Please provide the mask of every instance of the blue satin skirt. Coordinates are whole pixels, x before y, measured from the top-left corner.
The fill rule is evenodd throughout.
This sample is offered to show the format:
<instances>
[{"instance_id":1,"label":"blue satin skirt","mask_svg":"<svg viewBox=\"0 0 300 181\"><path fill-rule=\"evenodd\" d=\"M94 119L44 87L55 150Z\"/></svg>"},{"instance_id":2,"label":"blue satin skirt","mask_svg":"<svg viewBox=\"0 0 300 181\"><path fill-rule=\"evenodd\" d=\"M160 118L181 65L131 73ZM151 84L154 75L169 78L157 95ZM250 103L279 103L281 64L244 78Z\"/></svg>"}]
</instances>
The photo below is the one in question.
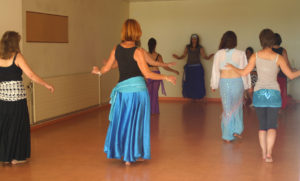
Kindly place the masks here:
<instances>
[{"instance_id":1,"label":"blue satin skirt","mask_svg":"<svg viewBox=\"0 0 300 181\"><path fill-rule=\"evenodd\" d=\"M220 92L222 100L223 110L221 125L222 131L222 137L224 140L228 140L230 141L235 139L234 134L241 134L244 128L243 123L243 95L244 89L243 82L241 78L236 78L226 79L222 78L221 80L220 78Z\"/></svg>"},{"instance_id":2,"label":"blue satin skirt","mask_svg":"<svg viewBox=\"0 0 300 181\"><path fill-rule=\"evenodd\" d=\"M111 97L111 108L109 117L110 123L108 129L104 147L104 151L107 155L107 158L111 158L122 159L127 162L135 162L139 158L150 159L150 101L148 91L143 77L137 76L123 81L117 84L117 85L112 92Z\"/></svg>"}]
</instances>

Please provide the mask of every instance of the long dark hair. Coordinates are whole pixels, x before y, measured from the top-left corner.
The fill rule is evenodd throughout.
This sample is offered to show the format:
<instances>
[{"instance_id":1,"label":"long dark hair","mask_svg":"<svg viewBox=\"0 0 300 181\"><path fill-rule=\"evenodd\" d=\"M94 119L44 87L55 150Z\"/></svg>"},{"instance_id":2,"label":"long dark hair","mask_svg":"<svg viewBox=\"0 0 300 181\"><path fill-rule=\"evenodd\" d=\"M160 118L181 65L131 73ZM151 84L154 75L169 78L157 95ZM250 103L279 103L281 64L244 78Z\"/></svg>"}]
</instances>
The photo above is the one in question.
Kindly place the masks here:
<instances>
[{"instance_id":1,"label":"long dark hair","mask_svg":"<svg viewBox=\"0 0 300 181\"><path fill-rule=\"evenodd\" d=\"M148 41L148 49L150 53L153 53L154 49L155 51L156 45L156 40L154 38L150 38Z\"/></svg>"},{"instance_id":2,"label":"long dark hair","mask_svg":"<svg viewBox=\"0 0 300 181\"><path fill-rule=\"evenodd\" d=\"M219 49L228 49L226 48L230 49L235 48L237 45L237 39L236 34L232 31L228 31L224 33L221 39L220 46L219 44Z\"/></svg>"},{"instance_id":3,"label":"long dark hair","mask_svg":"<svg viewBox=\"0 0 300 181\"><path fill-rule=\"evenodd\" d=\"M0 44L0 57L3 59L8 59L12 57L13 53L18 52L20 52L19 42L20 42L21 37L17 32L13 31L8 31L3 34Z\"/></svg>"},{"instance_id":4,"label":"long dark hair","mask_svg":"<svg viewBox=\"0 0 300 181\"><path fill-rule=\"evenodd\" d=\"M192 40L193 38L197 38L197 41L195 49L196 48L201 47L200 42L200 40L198 39L200 39L198 34L192 34L190 38L190 44L187 45L187 48L193 48Z\"/></svg>"}]
</instances>

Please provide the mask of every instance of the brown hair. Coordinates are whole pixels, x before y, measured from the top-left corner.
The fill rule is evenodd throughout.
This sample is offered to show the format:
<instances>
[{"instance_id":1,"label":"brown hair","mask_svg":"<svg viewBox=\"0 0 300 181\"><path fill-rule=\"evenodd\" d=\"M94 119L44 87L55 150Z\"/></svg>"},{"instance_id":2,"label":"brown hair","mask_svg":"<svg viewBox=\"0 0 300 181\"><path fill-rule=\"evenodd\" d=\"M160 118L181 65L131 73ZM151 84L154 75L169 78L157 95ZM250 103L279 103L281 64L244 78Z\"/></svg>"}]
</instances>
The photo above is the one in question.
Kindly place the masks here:
<instances>
[{"instance_id":1,"label":"brown hair","mask_svg":"<svg viewBox=\"0 0 300 181\"><path fill-rule=\"evenodd\" d=\"M219 44L219 49L227 49L225 48L231 49L236 47L237 45L237 39L236 34L232 31L228 31L224 33L221 39L220 46Z\"/></svg>"},{"instance_id":2,"label":"brown hair","mask_svg":"<svg viewBox=\"0 0 300 181\"><path fill-rule=\"evenodd\" d=\"M274 40L274 34L272 30L270 29L263 29L260 33L259 35L260 43L263 48L269 47L271 48L273 46L275 41Z\"/></svg>"},{"instance_id":3,"label":"brown hair","mask_svg":"<svg viewBox=\"0 0 300 181\"><path fill-rule=\"evenodd\" d=\"M16 52L20 52L19 42L20 42L21 37L17 32L13 31L8 31L3 34L0 44L0 58L4 59L8 59L12 57L12 55Z\"/></svg>"},{"instance_id":4,"label":"brown hair","mask_svg":"<svg viewBox=\"0 0 300 181\"><path fill-rule=\"evenodd\" d=\"M140 38L142 34L141 28L139 24L136 20L132 19L127 19L123 25L121 35L121 40L124 41L135 41L137 44L140 40Z\"/></svg>"}]
</instances>

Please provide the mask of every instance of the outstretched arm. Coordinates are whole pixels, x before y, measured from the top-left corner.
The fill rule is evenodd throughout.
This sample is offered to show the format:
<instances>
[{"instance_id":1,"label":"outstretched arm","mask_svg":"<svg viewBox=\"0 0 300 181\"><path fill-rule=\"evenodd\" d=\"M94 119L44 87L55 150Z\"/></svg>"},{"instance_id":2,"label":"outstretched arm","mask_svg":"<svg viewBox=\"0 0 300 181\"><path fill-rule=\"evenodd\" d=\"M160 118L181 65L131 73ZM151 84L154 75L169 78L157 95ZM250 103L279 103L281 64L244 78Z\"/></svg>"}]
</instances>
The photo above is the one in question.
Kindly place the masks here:
<instances>
[{"instance_id":1,"label":"outstretched arm","mask_svg":"<svg viewBox=\"0 0 300 181\"><path fill-rule=\"evenodd\" d=\"M176 55L178 54L173 54L173 57L177 59L183 59L187 56L188 52L188 51L187 47L186 47L183 54L180 56Z\"/></svg>"},{"instance_id":2,"label":"outstretched arm","mask_svg":"<svg viewBox=\"0 0 300 181\"><path fill-rule=\"evenodd\" d=\"M214 56L214 54L209 54L211 55L207 56L205 51L203 47L201 47L200 50L200 54L203 58L207 60L211 59L212 56Z\"/></svg>"},{"instance_id":3,"label":"outstretched arm","mask_svg":"<svg viewBox=\"0 0 300 181\"><path fill-rule=\"evenodd\" d=\"M140 48L139 48L135 51L134 56L134 58L137 62L138 66L145 78L147 78L155 80L166 80L170 82L175 85L176 83L176 77L172 76L168 76L160 74L153 73L149 68L145 60L145 55L142 49Z\"/></svg>"},{"instance_id":4,"label":"outstretched arm","mask_svg":"<svg viewBox=\"0 0 300 181\"><path fill-rule=\"evenodd\" d=\"M100 67L102 68L100 70L97 66L93 66L93 69L91 73L94 74L96 74L101 75L106 73L111 70L112 67L113 69L113 66L117 66L115 58L115 51L116 47L115 46L111 52L109 59L107 61L104 66Z\"/></svg>"},{"instance_id":5,"label":"outstretched arm","mask_svg":"<svg viewBox=\"0 0 300 181\"><path fill-rule=\"evenodd\" d=\"M175 65L177 63L173 62L167 63L156 61L151 57L150 53L149 53L145 50L141 48L142 52L144 53L145 59L147 63L153 66L160 67L167 67Z\"/></svg>"},{"instance_id":6,"label":"outstretched arm","mask_svg":"<svg viewBox=\"0 0 300 181\"><path fill-rule=\"evenodd\" d=\"M246 76L247 75L252 71L255 66L256 62L256 58L254 54L250 57L248 65L243 69L236 68L236 67L231 64L227 64L226 67L229 68L233 69L236 72L242 76Z\"/></svg>"},{"instance_id":7,"label":"outstretched arm","mask_svg":"<svg viewBox=\"0 0 300 181\"><path fill-rule=\"evenodd\" d=\"M18 53L17 57L15 62L17 66L21 68L22 70L26 75L26 76L34 82L39 84L45 87L52 93L54 92L54 87L46 82L36 74L35 74L29 66L21 53Z\"/></svg>"},{"instance_id":8,"label":"outstretched arm","mask_svg":"<svg viewBox=\"0 0 300 181\"><path fill-rule=\"evenodd\" d=\"M179 75L179 72L176 70L169 67L162 67L166 70L172 72L178 75ZM163 60L162 56L160 55L159 54L158 60L159 62L164 63Z\"/></svg>"},{"instance_id":9,"label":"outstretched arm","mask_svg":"<svg viewBox=\"0 0 300 181\"><path fill-rule=\"evenodd\" d=\"M284 57L279 55L277 62L283 72L289 79L293 79L299 76L300 76L300 70L293 72L291 70L287 63L285 58Z\"/></svg>"}]
</instances>

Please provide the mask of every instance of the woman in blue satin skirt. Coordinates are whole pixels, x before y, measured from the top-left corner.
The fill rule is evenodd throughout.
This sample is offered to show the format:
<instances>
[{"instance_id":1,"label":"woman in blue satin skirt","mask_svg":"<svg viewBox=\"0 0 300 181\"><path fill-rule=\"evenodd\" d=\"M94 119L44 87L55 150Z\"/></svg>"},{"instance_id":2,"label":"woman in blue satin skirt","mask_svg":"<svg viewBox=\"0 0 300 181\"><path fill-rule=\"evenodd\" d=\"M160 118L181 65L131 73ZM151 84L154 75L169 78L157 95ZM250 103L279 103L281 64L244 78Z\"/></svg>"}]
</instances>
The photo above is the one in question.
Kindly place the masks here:
<instances>
[{"instance_id":1,"label":"woman in blue satin skirt","mask_svg":"<svg viewBox=\"0 0 300 181\"><path fill-rule=\"evenodd\" d=\"M184 72L182 84L182 91L183 97L187 98L196 99L202 99L206 94L205 84L204 69L199 58L202 57L207 60L208 60L214 55L212 54L208 56L207 56L203 47L200 45L199 40L199 36L196 34L192 34L190 40L190 44L187 45L184 51L183 55L179 56L173 53L173 57L177 59L183 59L187 56L188 56L187 63L184 67Z\"/></svg>"},{"instance_id":2,"label":"woman in blue satin skirt","mask_svg":"<svg viewBox=\"0 0 300 181\"><path fill-rule=\"evenodd\" d=\"M239 74L243 76L249 74L256 65L258 79L254 87L253 102L259 122L259 142L261 147L262 153L262 157L265 162L273 162L272 152L276 138L276 130L278 126L277 122L278 116L278 112L282 104L281 99L280 88L277 79L277 75L280 68L285 75L290 79L293 79L300 76L300 71L292 72L287 63L284 57L274 52L273 52L272 48L274 44L274 34L272 30L268 29L263 29L260 33L259 37L262 48L263 49L252 55L247 66L243 69L238 68L231 64L229 64L225 67L230 68Z\"/></svg>"},{"instance_id":3,"label":"woman in blue satin skirt","mask_svg":"<svg viewBox=\"0 0 300 181\"><path fill-rule=\"evenodd\" d=\"M233 140L237 137L241 137L243 130L243 97L244 89L249 89L251 86L250 76L243 77L234 71L225 67L226 64L230 63L239 68L244 68L247 64L247 59L244 51L238 50L234 48L237 46L237 37L233 31L227 31L223 36L219 47L219 51L215 54L212 72L211 83L211 87L214 92L219 86L222 100L223 110L221 125L222 131L222 137L227 143Z\"/></svg>"},{"instance_id":4,"label":"woman in blue satin skirt","mask_svg":"<svg viewBox=\"0 0 300 181\"><path fill-rule=\"evenodd\" d=\"M107 155L107 158L123 159L126 165L130 165L131 162L135 162L139 159L150 159L150 102L147 88L144 77L156 80L166 80L174 84L176 83L176 78L173 76L168 76L151 72L148 67L145 58L145 54L144 50L136 46L140 40L142 33L139 23L133 19L129 19L124 22L122 29L121 38L122 42L113 49L105 65L100 69L94 65L92 72L94 74L102 75L107 72L116 64L118 65L120 75L119 82L113 90L111 94L111 107L109 117L110 123L108 129L104 147L104 151Z\"/></svg>"}]
</instances>

